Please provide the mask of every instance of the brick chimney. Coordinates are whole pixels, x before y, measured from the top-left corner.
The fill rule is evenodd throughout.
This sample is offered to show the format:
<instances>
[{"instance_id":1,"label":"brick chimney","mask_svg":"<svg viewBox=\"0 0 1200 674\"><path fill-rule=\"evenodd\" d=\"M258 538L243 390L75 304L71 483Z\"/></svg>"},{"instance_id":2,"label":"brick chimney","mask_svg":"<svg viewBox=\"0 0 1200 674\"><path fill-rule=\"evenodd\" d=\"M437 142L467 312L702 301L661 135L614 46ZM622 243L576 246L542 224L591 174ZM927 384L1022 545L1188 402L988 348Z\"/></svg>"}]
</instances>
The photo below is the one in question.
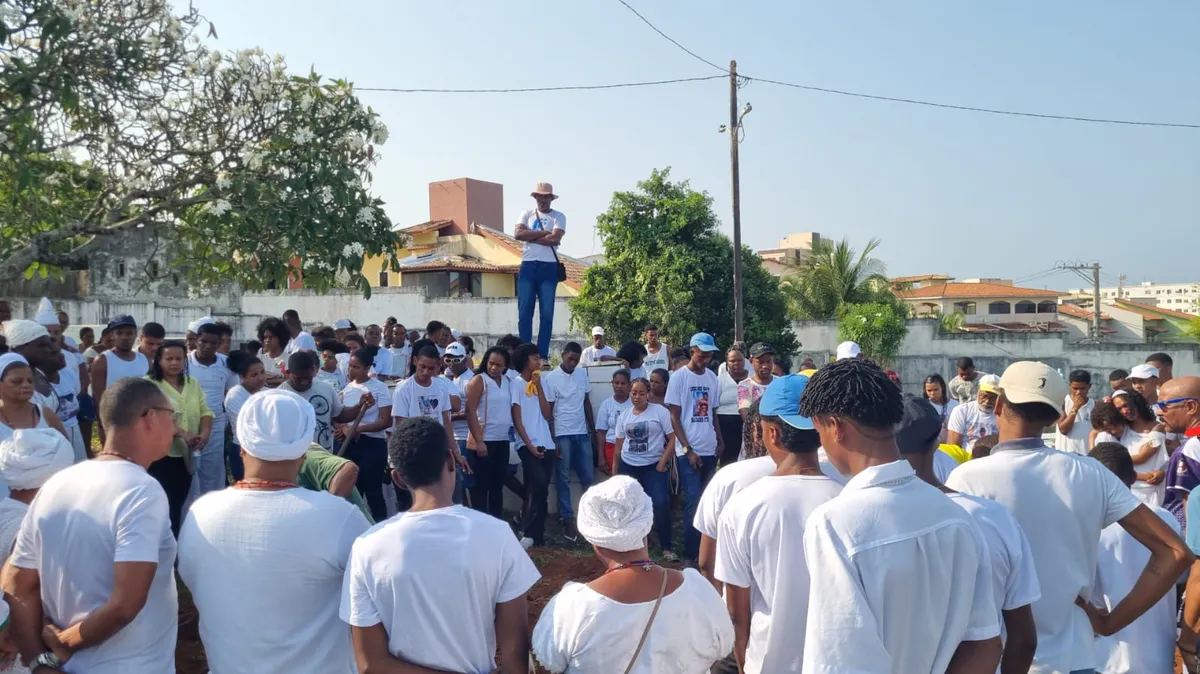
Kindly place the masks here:
<instances>
[{"instance_id":1,"label":"brick chimney","mask_svg":"<svg viewBox=\"0 0 1200 674\"><path fill-rule=\"evenodd\" d=\"M452 220L454 224L442 231L446 234L465 234L472 223L488 227L504 232L503 188L501 184L466 178L433 182L429 186L429 220Z\"/></svg>"}]
</instances>

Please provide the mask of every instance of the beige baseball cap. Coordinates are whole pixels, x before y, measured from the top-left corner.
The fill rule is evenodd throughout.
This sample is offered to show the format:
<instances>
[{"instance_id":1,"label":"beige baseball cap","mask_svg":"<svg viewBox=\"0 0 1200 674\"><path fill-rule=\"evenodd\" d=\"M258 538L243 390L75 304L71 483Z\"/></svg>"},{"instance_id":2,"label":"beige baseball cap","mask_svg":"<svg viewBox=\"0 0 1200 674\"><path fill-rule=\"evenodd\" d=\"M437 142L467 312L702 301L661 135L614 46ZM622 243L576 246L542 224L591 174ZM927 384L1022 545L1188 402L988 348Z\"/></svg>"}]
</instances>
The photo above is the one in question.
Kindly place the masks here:
<instances>
[{"instance_id":1,"label":"beige baseball cap","mask_svg":"<svg viewBox=\"0 0 1200 674\"><path fill-rule=\"evenodd\" d=\"M1037 402L1047 404L1061 414L1064 402L1069 392L1066 380L1058 371L1043 363L1032 361L1019 361L1009 366L1000 379L1000 387L1006 400L1018 404Z\"/></svg>"}]
</instances>

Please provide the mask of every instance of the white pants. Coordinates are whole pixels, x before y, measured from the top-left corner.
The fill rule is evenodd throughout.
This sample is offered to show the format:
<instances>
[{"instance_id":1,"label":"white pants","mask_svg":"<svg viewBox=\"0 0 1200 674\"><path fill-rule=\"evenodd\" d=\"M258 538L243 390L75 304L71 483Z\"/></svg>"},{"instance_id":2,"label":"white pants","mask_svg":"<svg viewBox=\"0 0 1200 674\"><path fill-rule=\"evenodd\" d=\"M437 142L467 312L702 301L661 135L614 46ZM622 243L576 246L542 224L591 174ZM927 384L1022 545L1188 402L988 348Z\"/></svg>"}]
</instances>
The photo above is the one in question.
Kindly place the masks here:
<instances>
[{"instance_id":1,"label":"white pants","mask_svg":"<svg viewBox=\"0 0 1200 674\"><path fill-rule=\"evenodd\" d=\"M214 417L211 433L207 443L203 447L197 460L190 495L190 501L205 493L225 488L227 476L224 449L226 421L225 417Z\"/></svg>"}]
</instances>

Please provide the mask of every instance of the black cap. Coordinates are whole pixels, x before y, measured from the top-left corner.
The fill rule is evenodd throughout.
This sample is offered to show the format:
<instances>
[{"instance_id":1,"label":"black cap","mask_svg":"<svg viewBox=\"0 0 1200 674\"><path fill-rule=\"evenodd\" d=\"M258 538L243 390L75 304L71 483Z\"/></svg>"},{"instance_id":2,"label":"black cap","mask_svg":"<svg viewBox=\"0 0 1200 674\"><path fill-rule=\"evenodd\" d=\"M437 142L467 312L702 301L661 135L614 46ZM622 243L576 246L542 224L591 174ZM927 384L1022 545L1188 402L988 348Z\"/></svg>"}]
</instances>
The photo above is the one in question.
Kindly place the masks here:
<instances>
[{"instance_id":1,"label":"black cap","mask_svg":"<svg viewBox=\"0 0 1200 674\"><path fill-rule=\"evenodd\" d=\"M941 429L941 416L928 400L905 393L903 404L903 417L896 430L896 440L899 451L903 454L925 453L935 448L935 444Z\"/></svg>"},{"instance_id":2,"label":"black cap","mask_svg":"<svg viewBox=\"0 0 1200 674\"><path fill-rule=\"evenodd\" d=\"M110 320L104 331L106 333L119 328L127 326L137 328L136 322L132 316L126 315L119 315Z\"/></svg>"},{"instance_id":3,"label":"black cap","mask_svg":"<svg viewBox=\"0 0 1200 674\"><path fill-rule=\"evenodd\" d=\"M768 354L773 355L775 353L772 346L768 343L762 342L757 342L750 349L749 354L751 358L757 358Z\"/></svg>"}]
</instances>

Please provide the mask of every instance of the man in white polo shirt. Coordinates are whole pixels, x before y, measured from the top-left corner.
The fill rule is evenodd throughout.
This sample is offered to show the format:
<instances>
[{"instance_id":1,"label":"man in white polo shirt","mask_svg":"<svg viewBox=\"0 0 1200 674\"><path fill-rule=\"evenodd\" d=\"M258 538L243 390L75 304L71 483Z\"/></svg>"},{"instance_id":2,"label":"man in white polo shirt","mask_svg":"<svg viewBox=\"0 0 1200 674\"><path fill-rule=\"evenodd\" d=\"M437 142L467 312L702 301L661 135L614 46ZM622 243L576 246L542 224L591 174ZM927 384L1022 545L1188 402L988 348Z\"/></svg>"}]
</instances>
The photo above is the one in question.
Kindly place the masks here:
<instances>
[{"instance_id":1,"label":"man in white polo shirt","mask_svg":"<svg viewBox=\"0 0 1200 674\"><path fill-rule=\"evenodd\" d=\"M1032 550L1042 595L1032 606L1039 639L1032 673L1092 673L1096 663L1093 633L1110 635L1131 623L1169 591L1194 558L1180 538L1158 515L1141 504L1118 478L1093 459L1047 448L1042 440L1042 430L1059 418L1069 389L1061 374L1043 363L1024 361L1012 364L1001 377L995 411L1000 440L987 459L971 461L954 470L946 484L952 489L997 501L1010 508L1026 535ZM1082 607L1094 581L1101 530L1116 521L1152 553L1150 560L1132 591L1105 616L1089 615Z\"/></svg>"},{"instance_id":2,"label":"man in white polo shirt","mask_svg":"<svg viewBox=\"0 0 1200 674\"><path fill-rule=\"evenodd\" d=\"M816 508L809 517L804 532L804 557L813 580L808 606L803 665L805 673L859 672L976 674L995 671L1001 660L1000 626L994 598L985 541L967 512L935 488L923 482L898 452L893 430L903 417L902 393L879 367L867 359L841 359L816 371L800 400L800 413L812 420L830 462L850 479L838 496Z\"/></svg>"},{"instance_id":3,"label":"man in white polo shirt","mask_svg":"<svg viewBox=\"0 0 1200 674\"><path fill-rule=\"evenodd\" d=\"M533 342L533 315L536 302L539 314L539 326L537 342L542 358L548 360L556 292L559 281L558 266L560 262L556 250L565 233L566 216L550 206L557 197L551 184L543 182L537 184L531 195L535 200L536 208L524 212L514 230L514 237L523 243L522 258L517 284L518 310L518 329L522 342Z\"/></svg>"}]
</instances>

